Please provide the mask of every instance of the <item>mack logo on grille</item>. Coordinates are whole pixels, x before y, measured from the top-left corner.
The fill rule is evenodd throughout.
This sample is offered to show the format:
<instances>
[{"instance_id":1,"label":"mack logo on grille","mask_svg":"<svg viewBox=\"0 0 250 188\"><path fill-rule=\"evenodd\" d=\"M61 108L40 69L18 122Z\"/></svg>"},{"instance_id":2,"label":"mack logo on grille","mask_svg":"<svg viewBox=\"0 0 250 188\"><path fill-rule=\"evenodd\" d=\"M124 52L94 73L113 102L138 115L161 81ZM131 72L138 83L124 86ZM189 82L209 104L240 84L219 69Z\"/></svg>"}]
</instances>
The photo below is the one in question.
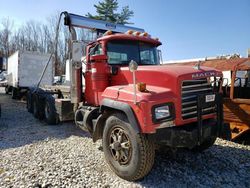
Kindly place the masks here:
<instances>
[{"instance_id":1,"label":"mack logo on grille","mask_svg":"<svg viewBox=\"0 0 250 188\"><path fill-rule=\"evenodd\" d=\"M216 73L214 72L200 72L202 73L198 73L192 74L192 78L200 78L207 77L216 76Z\"/></svg>"}]
</instances>

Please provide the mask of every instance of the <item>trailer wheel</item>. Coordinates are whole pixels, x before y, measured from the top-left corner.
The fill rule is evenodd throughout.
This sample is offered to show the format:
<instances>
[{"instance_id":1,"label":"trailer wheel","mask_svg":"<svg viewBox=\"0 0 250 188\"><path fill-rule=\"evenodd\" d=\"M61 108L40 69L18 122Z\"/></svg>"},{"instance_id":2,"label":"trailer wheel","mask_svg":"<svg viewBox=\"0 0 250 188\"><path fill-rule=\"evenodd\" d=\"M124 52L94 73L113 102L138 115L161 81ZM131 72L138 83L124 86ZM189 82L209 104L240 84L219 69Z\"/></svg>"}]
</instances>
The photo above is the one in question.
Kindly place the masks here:
<instances>
[{"instance_id":1,"label":"trailer wheel","mask_svg":"<svg viewBox=\"0 0 250 188\"><path fill-rule=\"evenodd\" d=\"M196 148L191 149L196 152L201 152L205 150L214 145L214 144L216 140L216 138L217 137L213 136L209 138L204 141L201 145L194 147Z\"/></svg>"},{"instance_id":2,"label":"trailer wheel","mask_svg":"<svg viewBox=\"0 0 250 188\"><path fill-rule=\"evenodd\" d=\"M19 90L18 89L13 87L12 90L12 99L18 99L19 97Z\"/></svg>"},{"instance_id":3,"label":"trailer wheel","mask_svg":"<svg viewBox=\"0 0 250 188\"><path fill-rule=\"evenodd\" d=\"M55 105L55 100L53 96L49 95L47 95L45 101L45 105L44 109L45 119L46 123L50 125L54 125L59 123L59 120Z\"/></svg>"},{"instance_id":4,"label":"trailer wheel","mask_svg":"<svg viewBox=\"0 0 250 188\"><path fill-rule=\"evenodd\" d=\"M32 95L31 91L28 91L27 94L27 108L28 112L33 113L33 104Z\"/></svg>"},{"instance_id":5,"label":"trailer wheel","mask_svg":"<svg viewBox=\"0 0 250 188\"><path fill-rule=\"evenodd\" d=\"M154 163L155 150L154 143L148 139L145 135L141 134L136 134L133 129L128 122L127 118L124 114L119 113L112 115L107 119L103 134L103 149L106 160L110 167L117 175L126 180L131 181L139 180L148 174L152 167Z\"/></svg>"}]
</instances>

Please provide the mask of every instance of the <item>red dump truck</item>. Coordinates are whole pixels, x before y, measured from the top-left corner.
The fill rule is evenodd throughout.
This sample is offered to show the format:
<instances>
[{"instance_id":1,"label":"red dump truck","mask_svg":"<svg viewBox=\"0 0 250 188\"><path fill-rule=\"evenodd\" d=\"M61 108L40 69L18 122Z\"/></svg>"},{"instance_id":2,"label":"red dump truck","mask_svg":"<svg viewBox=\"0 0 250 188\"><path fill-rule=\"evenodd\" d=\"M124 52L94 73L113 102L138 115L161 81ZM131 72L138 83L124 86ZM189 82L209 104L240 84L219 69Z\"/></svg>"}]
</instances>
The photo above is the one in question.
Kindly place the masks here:
<instances>
[{"instance_id":1,"label":"red dump truck","mask_svg":"<svg viewBox=\"0 0 250 188\"><path fill-rule=\"evenodd\" d=\"M71 81L70 98L66 99L60 92L50 92L37 88L29 92L27 109L40 119L44 119L50 124L54 124L60 121L67 120L74 118L76 125L91 134L94 142L102 138L104 155L108 164L115 173L122 178L131 181L140 179L147 175L153 166L155 154L155 145L161 144L173 148L184 148L204 150L213 145L217 136L221 133L223 126L222 105L221 96L219 92L222 73L212 68L175 66L160 65L159 53L157 47L161 45L160 41L151 37L146 33L137 28L127 31L128 27L89 19L84 17L64 12L65 18L65 25L69 26L72 39L70 54L71 60ZM114 32L108 31L95 41L88 44L84 50L76 37L75 27L93 28L93 23L101 31L110 29ZM82 72L82 56L86 56L86 70ZM215 83L216 87L212 86L210 79L219 80ZM86 22L91 22L92 26L86 26ZM86 79L82 84L82 77Z\"/></svg>"}]
</instances>

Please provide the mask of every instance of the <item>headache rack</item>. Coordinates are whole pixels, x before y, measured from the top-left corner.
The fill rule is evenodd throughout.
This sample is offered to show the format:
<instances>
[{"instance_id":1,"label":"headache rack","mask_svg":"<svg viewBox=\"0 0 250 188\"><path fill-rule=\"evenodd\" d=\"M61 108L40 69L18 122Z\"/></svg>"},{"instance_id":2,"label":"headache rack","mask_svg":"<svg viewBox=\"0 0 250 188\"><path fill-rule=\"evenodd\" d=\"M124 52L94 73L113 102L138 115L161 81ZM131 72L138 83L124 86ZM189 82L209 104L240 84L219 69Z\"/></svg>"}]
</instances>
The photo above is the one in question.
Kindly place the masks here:
<instances>
[{"instance_id":1,"label":"headache rack","mask_svg":"<svg viewBox=\"0 0 250 188\"><path fill-rule=\"evenodd\" d=\"M182 101L182 119L185 120L193 118L197 118L197 104L198 96L200 95L213 94L213 89L211 85L205 77L204 79L190 80L184 80L182 83L181 93ZM215 106L216 105L202 108L202 115L207 115L216 113L215 112Z\"/></svg>"}]
</instances>

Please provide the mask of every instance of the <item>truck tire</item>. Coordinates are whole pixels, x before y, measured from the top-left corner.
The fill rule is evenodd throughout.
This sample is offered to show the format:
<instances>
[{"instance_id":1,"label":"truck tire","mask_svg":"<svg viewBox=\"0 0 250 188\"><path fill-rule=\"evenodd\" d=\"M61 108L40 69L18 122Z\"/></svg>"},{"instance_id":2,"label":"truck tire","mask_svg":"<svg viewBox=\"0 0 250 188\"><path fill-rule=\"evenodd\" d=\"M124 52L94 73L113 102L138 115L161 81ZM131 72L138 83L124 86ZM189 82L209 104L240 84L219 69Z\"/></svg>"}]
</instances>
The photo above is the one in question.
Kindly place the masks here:
<instances>
[{"instance_id":1,"label":"truck tire","mask_svg":"<svg viewBox=\"0 0 250 188\"><path fill-rule=\"evenodd\" d=\"M215 142L217 137L213 136L209 138L204 141L201 145L194 147L196 148L191 149L196 152L201 152L207 149L212 146L213 146L213 145Z\"/></svg>"},{"instance_id":2,"label":"truck tire","mask_svg":"<svg viewBox=\"0 0 250 188\"><path fill-rule=\"evenodd\" d=\"M130 125L126 116L121 113L111 115L106 121L106 124L104 128L102 141L103 143L103 149L106 160L112 170L120 177L124 179L129 181L133 181L141 179L149 173L154 163L155 150L154 143L148 139L145 135L141 134L136 134L132 127Z\"/></svg>"},{"instance_id":3,"label":"truck tire","mask_svg":"<svg viewBox=\"0 0 250 188\"><path fill-rule=\"evenodd\" d=\"M33 95L32 99L33 98L32 102L33 100L32 104L33 102L33 113L34 117L40 120L44 119L44 110L42 109L44 109L41 99L40 101L37 95Z\"/></svg>"},{"instance_id":4,"label":"truck tire","mask_svg":"<svg viewBox=\"0 0 250 188\"><path fill-rule=\"evenodd\" d=\"M10 90L10 88L11 87L7 86L5 88L5 94L9 94Z\"/></svg>"},{"instance_id":5,"label":"truck tire","mask_svg":"<svg viewBox=\"0 0 250 188\"><path fill-rule=\"evenodd\" d=\"M33 105L33 114L35 118L39 118L39 110L38 103L35 96L33 98L33 103L32 101Z\"/></svg>"},{"instance_id":6,"label":"truck tire","mask_svg":"<svg viewBox=\"0 0 250 188\"><path fill-rule=\"evenodd\" d=\"M55 100L53 96L51 95L47 95L45 101L44 111L45 119L46 123L50 125L55 125L59 123L59 120L55 105Z\"/></svg>"},{"instance_id":7,"label":"truck tire","mask_svg":"<svg viewBox=\"0 0 250 188\"><path fill-rule=\"evenodd\" d=\"M18 99L19 97L19 90L18 89L13 87L12 90L12 94L11 92L12 96L12 99Z\"/></svg>"},{"instance_id":8,"label":"truck tire","mask_svg":"<svg viewBox=\"0 0 250 188\"><path fill-rule=\"evenodd\" d=\"M33 104L32 95L31 91L28 91L27 94L26 98L27 96L27 111L31 113L33 113Z\"/></svg>"}]
</instances>

